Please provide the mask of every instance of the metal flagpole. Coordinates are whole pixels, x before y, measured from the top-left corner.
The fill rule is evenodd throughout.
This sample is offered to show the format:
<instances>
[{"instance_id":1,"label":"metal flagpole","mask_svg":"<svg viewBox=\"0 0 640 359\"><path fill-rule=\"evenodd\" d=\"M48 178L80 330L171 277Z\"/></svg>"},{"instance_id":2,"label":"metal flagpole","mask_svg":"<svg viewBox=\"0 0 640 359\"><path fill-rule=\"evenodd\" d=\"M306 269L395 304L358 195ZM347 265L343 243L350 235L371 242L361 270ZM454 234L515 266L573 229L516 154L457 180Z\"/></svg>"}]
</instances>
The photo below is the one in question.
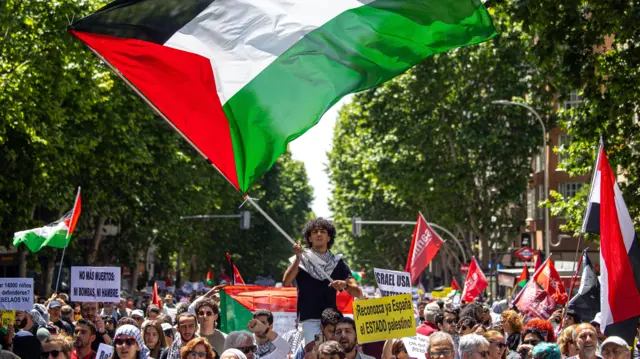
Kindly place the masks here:
<instances>
[{"instance_id":1,"label":"metal flagpole","mask_svg":"<svg viewBox=\"0 0 640 359\"><path fill-rule=\"evenodd\" d=\"M278 224L250 197L246 194L244 197L246 201L250 202L258 211L268 221L293 245L297 244ZM330 277L330 275L325 272L322 269L318 271L321 272L325 278L331 282L335 281ZM309 257L307 253L303 252L303 256L307 257L309 265L314 265L313 261Z\"/></svg>"},{"instance_id":2,"label":"metal flagpole","mask_svg":"<svg viewBox=\"0 0 640 359\"><path fill-rule=\"evenodd\" d=\"M63 249L62 255L59 268L55 289L55 294L56 292L57 294L59 285L61 273L63 265L64 257L66 250L67 245L68 247L70 233L69 232L70 228L68 226L67 230L67 234L65 239L66 241L65 247ZM77 195L74 204L71 217L72 218L74 217L75 211L77 205L78 199L80 195L81 187L78 187Z\"/></svg>"}]
</instances>

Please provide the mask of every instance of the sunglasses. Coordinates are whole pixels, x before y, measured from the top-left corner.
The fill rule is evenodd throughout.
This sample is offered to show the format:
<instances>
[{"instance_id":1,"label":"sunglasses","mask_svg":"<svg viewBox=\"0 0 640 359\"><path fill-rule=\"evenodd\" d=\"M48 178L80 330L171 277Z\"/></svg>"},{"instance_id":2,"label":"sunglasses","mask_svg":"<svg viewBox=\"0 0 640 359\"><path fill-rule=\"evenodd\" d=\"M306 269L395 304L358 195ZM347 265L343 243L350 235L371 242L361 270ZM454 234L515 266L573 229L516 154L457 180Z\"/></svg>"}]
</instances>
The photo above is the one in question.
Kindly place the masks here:
<instances>
[{"instance_id":1,"label":"sunglasses","mask_svg":"<svg viewBox=\"0 0 640 359\"><path fill-rule=\"evenodd\" d=\"M489 343L497 346L498 346L499 349L502 349L507 347L507 344L506 344L502 342L491 342Z\"/></svg>"},{"instance_id":2,"label":"sunglasses","mask_svg":"<svg viewBox=\"0 0 640 359\"><path fill-rule=\"evenodd\" d=\"M457 323L456 319L452 318L448 319L445 320L446 323L451 325L452 324L457 324Z\"/></svg>"},{"instance_id":3,"label":"sunglasses","mask_svg":"<svg viewBox=\"0 0 640 359\"><path fill-rule=\"evenodd\" d=\"M133 338L117 338L113 341L116 346L120 346L124 344L125 344L128 346L133 346L136 342L137 341Z\"/></svg>"},{"instance_id":4,"label":"sunglasses","mask_svg":"<svg viewBox=\"0 0 640 359\"><path fill-rule=\"evenodd\" d=\"M189 354L189 356L197 357L202 358L204 358L208 355L204 352L190 351Z\"/></svg>"},{"instance_id":5,"label":"sunglasses","mask_svg":"<svg viewBox=\"0 0 640 359\"><path fill-rule=\"evenodd\" d=\"M440 357L446 357L450 356L453 352L453 350L441 350L443 351L433 352L429 352L429 356L433 358Z\"/></svg>"},{"instance_id":6,"label":"sunglasses","mask_svg":"<svg viewBox=\"0 0 640 359\"><path fill-rule=\"evenodd\" d=\"M201 311L197 314L200 316L203 317L207 316L206 317L212 316L215 314L211 311Z\"/></svg>"},{"instance_id":7,"label":"sunglasses","mask_svg":"<svg viewBox=\"0 0 640 359\"><path fill-rule=\"evenodd\" d=\"M241 351L245 354L247 354L251 352L255 352L254 353L257 351L257 347L256 345L252 345L252 346L243 347L235 348Z\"/></svg>"},{"instance_id":8,"label":"sunglasses","mask_svg":"<svg viewBox=\"0 0 640 359\"><path fill-rule=\"evenodd\" d=\"M45 352L41 352L41 358L45 359L49 358L50 355L55 358L57 358L61 352L62 351L56 350L51 350L53 351Z\"/></svg>"}]
</instances>

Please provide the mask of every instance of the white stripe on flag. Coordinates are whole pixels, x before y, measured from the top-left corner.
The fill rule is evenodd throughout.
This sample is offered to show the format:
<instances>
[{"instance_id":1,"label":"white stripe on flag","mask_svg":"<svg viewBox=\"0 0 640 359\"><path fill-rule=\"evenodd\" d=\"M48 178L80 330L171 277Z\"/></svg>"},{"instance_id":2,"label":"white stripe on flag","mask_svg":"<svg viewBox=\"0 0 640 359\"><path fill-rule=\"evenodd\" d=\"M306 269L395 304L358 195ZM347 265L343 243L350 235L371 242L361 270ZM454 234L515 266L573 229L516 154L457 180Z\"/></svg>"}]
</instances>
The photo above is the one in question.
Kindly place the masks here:
<instances>
[{"instance_id":1,"label":"white stripe on flag","mask_svg":"<svg viewBox=\"0 0 640 359\"><path fill-rule=\"evenodd\" d=\"M621 231L627 253L629 252L634 240L635 236L635 230L633 220L632 220L626 205L617 181L614 186L615 201L616 205L616 210L618 215L618 219L620 226Z\"/></svg>"},{"instance_id":2,"label":"white stripe on flag","mask_svg":"<svg viewBox=\"0 0 640 359\"><path fill-rule=\"evenodd\" d=\"M308 33L318 28L345 11L363 6L373 0L240 0L216 0L168 40L166 46L197 54L210 59L213 69L218 95L223 105L234 95L276 59Z\"/></svg>"},{"instance_id":3,"label":"white stripe on flag","mask_svg":"<svg viewBox=\"0 0 640 359\"><path fill-rule=\"evenodd\" d=\"M602 279L601 283L601 293L600 297L601 307L601 326L603 332L607 326L613 324L613 317L609 301L609 286L607 266L601 251L600 254L600 274Z\"/></svg>"}]
</instances>

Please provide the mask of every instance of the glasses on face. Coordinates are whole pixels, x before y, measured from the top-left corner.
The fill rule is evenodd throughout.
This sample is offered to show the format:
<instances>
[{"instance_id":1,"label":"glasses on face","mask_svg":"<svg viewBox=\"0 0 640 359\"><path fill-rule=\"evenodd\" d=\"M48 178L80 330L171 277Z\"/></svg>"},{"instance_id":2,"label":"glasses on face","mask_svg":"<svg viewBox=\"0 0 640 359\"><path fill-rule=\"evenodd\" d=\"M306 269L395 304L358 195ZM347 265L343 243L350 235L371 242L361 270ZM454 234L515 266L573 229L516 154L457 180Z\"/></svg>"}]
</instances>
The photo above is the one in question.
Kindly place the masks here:
<instances>
[{"instance_id":1,"label":"glasses on face","mask_svg":"<svg viewBox=\"0 0 640 359\"><path fill-rule=\"evenodd\" d=\"M137 341L133 338L117 338L113 341L116 346L120 346L125 344L128 346L133 346L136 342Z\"/></svg>"},{"instance_id":2,"label":"glasses on face","mask_svg":"<svg viewBox=\"0 0 640 359\"><path fill-rule=\"evenodd\" d=\"M202 317L207 317L212 316L215 314L211 311L201 311L197 314Z\"/></svg>"},{"instance_id":3,"label":"glasses on face","mask_svg":"<svg viewBox=\"0 0 640 359\"><path fill-rule=\"evenodd\" d=\"M474 352L476 353L482 357L483 358L487 358L489 355L489 351L484 351L480 352Z\"/></svg>"},{"instance_id":4,"label":"glasses on face","mask_svg":"<svg viewBox=\"0 0 640 359\"><path fill-rule=\"evenodd\" d=\"M257 351L257 347L256 345L252 345L252 346L243 347L235 348L241 351L245 354L247 354L251 352L255 353Z\"/></svg>"},{"instance_id":5,"label":"glasses on face","mask_svg":"<svg viewBox=\"0 0 640 359\"><path fill-rule=\"evenodd\" d=\"M429 352L429 356L432 358L442 357L446 357L450 356L453 352L453 350L440 350L442 351Z\"/></svg>"},{"instance_id":6,"label":"glasses on face","mask_svg":"<svg viewBox=\"0 0 640 359\"><path fill-rule=\"evenodd\" d=\"M58 357L61 352L62 351L57 350L54 350L46 352L41 352L41 358L46 359L51 355L51 357L56 358Z\"/></svg>"},{"instance_id":7,"label":"glasses on face","mask_svg":"<svg viewBox=\"0 0 640 359\"><path fill-rule=\"evenodd\" d=\"M203 358L204 358L208 355L205 352L191 351L189 352L189 356Z\"/></svg>"},{"instance_id":8,"label":"glasses on face","mask_svg":"<svg viewBox=\"0 0 640 359\"><path fill-rule=\"evenodd\" d=\"M501 342L490 342L490 344L495 345L500 349L506 348L507 345L505 343Z\"/></svg>"},{"instance_id":9,"label":"glasses on face","mask_svg":"<svg viewBox=\"0 0 640 359\"><path fill-rule=\"evenodd\" d=\"M450 319L446 319L445 322L450 325L458 324L457 323L457 322L455 318L448 318Z\"/></svg>"},{"instance_id":10,"label":"glasses on face","mask_svg":"<svg viewBox=\"0 0 640 359\"><path fill-rule=\"evenodd\" d=\"M527 344L533 346L535 346L541 342L540 340L536 340L535 339L531 340L523 341L523 344Z\"/></svg>"}]
</instances>

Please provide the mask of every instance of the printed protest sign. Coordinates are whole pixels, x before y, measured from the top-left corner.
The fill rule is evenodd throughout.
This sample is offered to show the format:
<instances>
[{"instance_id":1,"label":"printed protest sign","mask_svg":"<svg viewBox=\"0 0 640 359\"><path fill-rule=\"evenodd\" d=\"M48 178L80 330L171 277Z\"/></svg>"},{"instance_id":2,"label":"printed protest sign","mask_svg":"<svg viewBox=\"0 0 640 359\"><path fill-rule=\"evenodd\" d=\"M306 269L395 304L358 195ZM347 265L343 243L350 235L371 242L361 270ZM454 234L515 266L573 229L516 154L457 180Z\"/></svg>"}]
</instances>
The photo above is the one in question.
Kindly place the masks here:
<instances>
[{"instance_id":1,"label":"printed protest sign","mask_svg":"<svg viewBox=\"0 0 640 359\"><path fill-rule=\"evenodd\" d=\"M296 318L297 314L296 312L272 312L274 320L273 325L273 331L281 335L282 335L294 329L295 329Z\"/></svg>"},{"instance_id":2,"label":"printed protest sign","mask_svg":"<svg viewBox=\"0 0 640 359\"><path fill-rule=\"evenodd\" d=\"M353 304L354 318L356 325L357 334L359 343L365 343L414 336L416 335L416 328L412 302L410 293L395 296L355 301Z\"/></svg>"},{"instance_id":3,"label":"printed protest sign","mask_svg":"<svg viewBox=\"0 0 640 359\"><path fill-rule=\"evenodd\" d=\"M34 296L33 289L34 285L33 278L0 278L0 310L20 310L27 311L33 309L33 300Z\"/></svg>"},{"instance_id":4,"label":"printed protest sign","mask_svg":"<svg viewBox=\"0 0 640 359\"><path fill-rule=\"evenodd\" d=\"M113 302L115 303L120 301L121 267L71 267L71 300L74 302Z\"/></svg>"},{"instance_id":5,"label":"printed protest sign","mask_svg":"<svg viewBox=\"0 0 640 359\"><path fill-rule=\"evenodd\" d=\"M109 359L113 354L113 350L115 349L111 346L103 343L100 343L95 359Z\"/></svg>"},{"instance_id":6,"label":"printed protest sign","mask_svg":"<svg viewBox=\"0 0 640 359\"><path fill-rule=\"evenodd\" d=\"M374 272L377 284L383 297L411 293L412 291L410 276L408 272L404 272L374 268Z\"/></svg>"},{"instance_id":7,"label":"printed protest sign","mask_svg":"<svg viewBox=\"0 0 640 359\"><path fill-rule=\"evenodd\" d=\"M5 310L1 311L0 320L1 325L6 328L9 324L14 324L15 320L16 312L15 310L8 310L4 311Z\"/></svg>"},{"instance_id":8,"label":"printed protest sign","mask_svg":"<svg viewBox=\"0 0 640 359\"><path fill-rule=\"evenodd\" d=\"M415 335L417 336L403 338L402 341L405 346L407 353L410 358L424 358L427 351L428 343L428 337L420 334Z\"/></svg>"}]
</instances>

